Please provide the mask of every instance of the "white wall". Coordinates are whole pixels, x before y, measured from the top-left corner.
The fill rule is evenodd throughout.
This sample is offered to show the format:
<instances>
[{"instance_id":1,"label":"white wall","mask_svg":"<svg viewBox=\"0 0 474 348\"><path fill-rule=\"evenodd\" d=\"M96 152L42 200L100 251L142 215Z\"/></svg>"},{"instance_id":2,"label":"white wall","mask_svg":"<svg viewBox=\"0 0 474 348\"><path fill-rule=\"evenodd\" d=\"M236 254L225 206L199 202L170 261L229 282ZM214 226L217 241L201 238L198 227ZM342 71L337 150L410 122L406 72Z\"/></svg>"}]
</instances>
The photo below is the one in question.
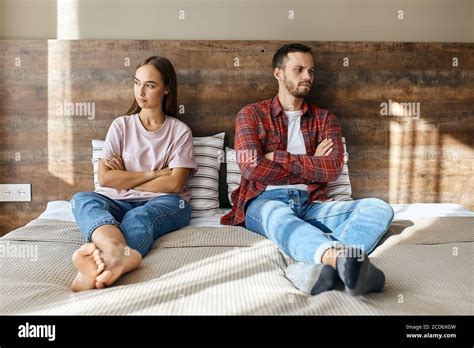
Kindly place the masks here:
<instances>
[{"instance_id":1,"label":"white wall","mask_svg":"<svg viewBox=\"0 0 474 348\"><path fill-rule=\"evenodd\" d=\"M474 0L56 0L0 0L0 39L191 39L214 40L224 39L247 40L374 41L437 42L474 42ZM180 10L184 11L185 19L179 19ZM398 19L399 10L403 11L403 19ZM289 18L294 12L294 19Z\"/></svg>"}]
</instances>

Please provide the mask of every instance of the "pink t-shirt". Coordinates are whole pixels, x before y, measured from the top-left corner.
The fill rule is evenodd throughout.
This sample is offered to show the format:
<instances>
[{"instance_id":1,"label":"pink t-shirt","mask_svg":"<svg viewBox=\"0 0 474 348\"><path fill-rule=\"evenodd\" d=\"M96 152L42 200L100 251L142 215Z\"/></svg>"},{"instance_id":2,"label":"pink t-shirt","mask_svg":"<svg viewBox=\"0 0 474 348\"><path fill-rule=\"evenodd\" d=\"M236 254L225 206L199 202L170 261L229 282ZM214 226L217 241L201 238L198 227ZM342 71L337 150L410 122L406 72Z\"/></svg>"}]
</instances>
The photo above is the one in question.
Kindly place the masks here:
<instances>
[{"instance_id":1,"label":"pink t-shirt","mask_svg":"<svg viewBox=\"0 0 474 348\"><path fill-rule=\"evenodd\" d=\"M185 123L173 117L167 115L165 121L161 128L155 131L147 131L141 122L138 113L128 116L120 116L113 121L108 131L100 158L111 158L113 153L121 156L126 170L133 172L159 170L166 167L171 169L179 167L193 169L192 174L198 169L194 157L193 138L191 130ZM121 190L106 187L100 192L113 199L136 201L147 200L170 193L159 193L142 191L133 189ZM187 184L179 195L189 202L191 197Z\"/></svg>"}]
</instances>

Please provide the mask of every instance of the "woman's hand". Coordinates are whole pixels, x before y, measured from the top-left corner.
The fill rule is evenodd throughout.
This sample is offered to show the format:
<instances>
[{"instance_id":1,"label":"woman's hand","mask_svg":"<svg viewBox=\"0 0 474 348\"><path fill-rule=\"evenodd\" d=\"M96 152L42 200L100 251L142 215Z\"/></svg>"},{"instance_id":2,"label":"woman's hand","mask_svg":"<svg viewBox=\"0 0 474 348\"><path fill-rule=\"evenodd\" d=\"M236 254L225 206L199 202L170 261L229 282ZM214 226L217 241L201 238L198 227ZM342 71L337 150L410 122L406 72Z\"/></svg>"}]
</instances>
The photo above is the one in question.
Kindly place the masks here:
<instances>
[{"instance_id":1,"label":"woman's hand","mask_svg":"<svg viewBox=\"0 0 474 348\"><path fill-rule=\"evenodd\" d=\"M320 157L329 155L332 152L333 148L333 144L334 146L332 139L328 138L330 139L326 138L328 139L324 139L318 146L315 152L314 156L318 156Z\"/></svg>"},{"instance_id":2,"label":"woman's hand","mask_svg":"<svg viewBox=\"0 0 474 348\"><path fill-rule=\"evenodd\" d=\"M114 154L113 153L112 158L108 159L107 160L106 158L104 162L107 167L112 170L121 170L125 171L125 169L122 158L118 155Z\"/></svg>"}]
</instances>

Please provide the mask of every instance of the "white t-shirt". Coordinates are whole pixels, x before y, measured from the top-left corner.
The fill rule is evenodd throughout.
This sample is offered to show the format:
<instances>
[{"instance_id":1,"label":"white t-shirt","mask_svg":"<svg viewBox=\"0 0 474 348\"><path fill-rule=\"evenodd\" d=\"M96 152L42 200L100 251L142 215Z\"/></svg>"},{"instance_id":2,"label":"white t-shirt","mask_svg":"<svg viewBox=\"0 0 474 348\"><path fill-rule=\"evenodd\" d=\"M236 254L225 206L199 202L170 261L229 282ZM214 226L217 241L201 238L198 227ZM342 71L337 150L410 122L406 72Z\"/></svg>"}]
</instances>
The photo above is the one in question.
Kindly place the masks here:
<instances>
[{"instance_id":1,"label":"white t-shirt","mask_svg":"<svg viewBox=\"0 0 474 348\"><path fill-rule=\"evenodd\" d=\"M108 130L100 159L111 158L113 153L121 156L126 170L135 172L159 170L166 167L170 169L180 167L193 169L193 172L198 168L194 158L193 137L190 128L183 122L171 116L167 116L161 128L155 131L148 131L141 122L138 114L128 116L122 116L115 119ZM113 199L136 201L147 200L170 193L149 192L132 189L120 190L113 188L105 188L105 192L101 190L101 193ZM191 195L189 188L185 186L182 192L177 194L189 202Z\"/></svg>"},{"instance_id":2,"label":"white t-shirt","mask_svg":"<svg viewBox=\"0 0 474 348\"><path fill-rule=\"evenodd\" d=\"M297 111L284 111L288 119L288 132L287 147L287 151L292 154L302 154L306 155L306 151L304 139L301 130L301 123L302 109ZM266 190L286 188L295 188L301 190L307 191L308 186L305 184L297 184L293 185L267 185Z\"/></svg>"}]
</instances>

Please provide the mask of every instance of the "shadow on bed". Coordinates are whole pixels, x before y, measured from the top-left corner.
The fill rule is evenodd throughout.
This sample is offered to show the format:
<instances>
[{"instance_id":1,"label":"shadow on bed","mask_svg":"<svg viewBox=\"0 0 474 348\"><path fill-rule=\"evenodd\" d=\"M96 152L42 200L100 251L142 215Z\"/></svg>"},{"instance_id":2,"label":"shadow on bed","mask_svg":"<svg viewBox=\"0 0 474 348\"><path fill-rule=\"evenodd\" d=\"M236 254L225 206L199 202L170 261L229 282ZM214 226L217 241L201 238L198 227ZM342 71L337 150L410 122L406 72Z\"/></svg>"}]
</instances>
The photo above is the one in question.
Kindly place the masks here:
<instances>
[{"instance_id":1,"label":"shadow on bed","mask_svg":"<svg viewBox=\"0 0 474 348\"><path fill-rule=\"evenodd\" d=\"M410 220L399 220L397 221L392 221L392 222L389 227L389 230L386 232L378 243L376 247L377 248L385 242L388 238L399 235L400 234L407 228L414 225L414 222Z\"/></svg>"}]
</instances>

